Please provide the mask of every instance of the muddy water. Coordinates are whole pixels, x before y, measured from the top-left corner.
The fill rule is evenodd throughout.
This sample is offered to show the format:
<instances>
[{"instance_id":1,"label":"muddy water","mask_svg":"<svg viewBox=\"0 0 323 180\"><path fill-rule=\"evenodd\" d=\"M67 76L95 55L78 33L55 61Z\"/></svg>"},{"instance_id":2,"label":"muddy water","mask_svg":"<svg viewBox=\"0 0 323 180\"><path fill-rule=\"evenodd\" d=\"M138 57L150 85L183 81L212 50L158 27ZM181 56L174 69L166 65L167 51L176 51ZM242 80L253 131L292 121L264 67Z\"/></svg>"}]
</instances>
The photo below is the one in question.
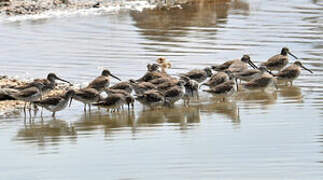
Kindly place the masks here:
<instances>
[{"instance_id":1,"label":"muddy water","mask_svg":"<svg viewBox=\"0 0 323 180\"><path fill-rule=\"evenodd\" d=\"M98 179L103 177L107 179L236 179L322 179L323 175L323 92L322 88L323 54L323 6L321 1L220 1L216 0L211 2L202 1L185 5L181 9L131 11L126 10L97 13L81 13L66 17L58 15L46 18L19 18L2 21L0 25L0 63L1 74L26 78L45 77L48 72L55 72L62 77L82 86L98 75L102 68L107 68L124 80L140 77L145 71L145 65L153 61L159 56L166 56L173 64L174 68L168 71L172 76L195 68L200 68L247 54L258 64L274 54L279 53L283 45L289 47L314 74L304 71L292 87L280 86L277 91L257 92L253 93L242 91L227 101L220 104L213 96L201 93L199 100L194 100L189 108L185 108L180 101L174 108L143 111L142 106L136 103L134 111L125 111L114 113L108 113L103 110L94 110L90 113L84 113L81 104L75 102L70 109L58 113L55 120L47 112L42 119L38 114L34 117L24 119L23 114L0 120L0 179Z\"/></svg>"}]
</instances>

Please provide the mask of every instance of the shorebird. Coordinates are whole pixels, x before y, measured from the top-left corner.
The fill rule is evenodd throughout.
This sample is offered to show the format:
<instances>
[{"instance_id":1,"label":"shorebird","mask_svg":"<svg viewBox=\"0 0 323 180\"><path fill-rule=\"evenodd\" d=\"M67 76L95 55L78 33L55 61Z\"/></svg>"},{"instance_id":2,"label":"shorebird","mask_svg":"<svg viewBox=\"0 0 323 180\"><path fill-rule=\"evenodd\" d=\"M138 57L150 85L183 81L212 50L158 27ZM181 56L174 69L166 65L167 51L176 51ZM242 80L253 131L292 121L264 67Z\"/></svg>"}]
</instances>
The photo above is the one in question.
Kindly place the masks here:
<instances>
[{"instance_id":1,"label":"shorebird","mask_svg":"<svg viewBox=\"0 0 323 180\"><path fill-rule=\"evenodd\" d=\"M310 73L314 73L312 71L304 66L303 65L300 61L295 61L293 64L285 68L279 72L275 75L274 75L277 79L278 80L285 81L286 83L290 82L291 87L293 82L299 76L301 72L301 68L310 72Z\"/></svg>"},{"instance_id":2,"label":"shorebird","mask_svg":"<svg viewBox=\"0 0 323 180\"><path fill-rule=\"evenodd\" d=\"M288 58L288 54L292 56L296 59L297 59L297 57L291 53L289 49L287 47L283 47L285 48L282 48L281 53L273 56L270 58L265 62L260 65L263 66L264 66L271 71L275 70L279 71L287 65L289 61Z\"/></svg>"},{"instance_id":3,"label":"shorebird","mask_svg":"<svg viewBox=\"0 0 323 180\"><path fill-rule=\"evenodd\" d=\"M173 81L177 81L177 79L173 78L166 77L162 77L160 78L154 79L150 81L149 82L155 85L157 85L167 82Z\"/></svg>"},{"instance_id":4,"label":"shorebird","mask_svg":"<svg viewBox=\"0 0 323 180\"><path fill-rule=\"evenodd\" d=\"M55 117L55 113L64 109L65 109L68 103L69 102L70 102L69 106L71 105L72 99L75 93L75 91L73 90L69 90L62 95L60 95L49 97L39 101L34 101L35 104L39 106L43 107L49 111L52 112L52 117ZM42 117L42 112L41 115Z\"/></svg>"},{"instance_id":5,"label":"shorebird","mask_svg":"<svg viewBox=\"0 0 323 180\"><path fill-rule=\"evenodd\" d=\"M164 92L173 87L176 86L178 82L174 81L169 81L165 82L161 84L157 85L157 90L161 91L159 92Z\"/></svg>"},{"instance_id":6,"label":"shorebird","mask_svg":"<svg viewBox=\"0 0 323 180\"><path fill-rule=\"evenodd\" d=\"M134 90L137 95L141 95L142 94L146 91L158 88L153 84L149 82L136 82L132 79L131 79L129 80L130 84Z\"/></svg>"},{"instance_id":7,"label":"shorebird","mask_svg":"<svg viewBox=\"0 0 323 180\"><path fill-rule=\"evenodd\" d=\"M123 90L129 93L129 95L132 91L132 88L129 82L122 82L118 83L108 88L111 90L115 89L116 90Z\"/></svg>"},{"instance_id":8,"label":"shorebird","mask_svg":"<svg viewBox=\"0 0 323 180\"><path fill-rule=\"evenodd\" d=\"M23 86L15 87L13 88L18 89L24 89L28 88L32 86L32 83L38 82L43 84L44 85L42 89L42 93L45 94L51 90L53 90L54 89L56 85L55 81L57 80L65 82L71 85L73 85L70 82L60 78L54 73L49 73L46 79L38 79L32 80L34 81Z\"/></svg>"},{"instance_id":9,"label":"shorebird","mask_svg":"<svg viewBox=\"0 0 323 180\"><path fill-rule=\"evenodd\" d=\"M185 76L200 83L207 79L207 78L212 76L212 72L210 68L208 67L202 70L196 69L191 71L184 74L181 74L181 76Z\"/></svg>"},{"instance_id":10,"label":"shorebird","mask_svg":"<svg viewBox=\"0 0 323 180\"><path fill-rule=\"evenodd\" d=\"M241 72L237 73L234 74L234 76L241 80L246 81L250 81L254 79L259 78L263 73L267 71L270 72L265 68L267 67L262 66L257 69L247 69Z\"/></svg>"},{"instance_id":11,"label":"shorebird","mask_svg":"<svg viewBox=\"0 0 323 180\"><path fill-rule=\"evenodd\" d=\"M105 88L108 88L110 84L110 78L109 78L110 76L120 81L122 80L116 76L112 74L111 73L110 71L105 69L106 70L103 70L100 76L99 76L91 82L90 83L87 87L88 88L92 88L96 89L100 94Z\"/></svg>"},{"instance_id":12,"label":"shorebird","mask_svg":"<svg viewBox=\"0 0 323 180\"><path fill-rule=\"evenodd\" d=\"M252 90L264 90L271 85L274 84L277 90L277 86L275 80L272 75L264 71L263 71L261 76L248 82L242 84L242 85L245 89Z\"/></svg>"},{"instance_id":13,"label":"shorebird","mask_svg":"<svg viewBox=\"0 0 323 180\"><path fill-rule=\"evenodd\" d=\"M206 82L202 84L201 85L200 87L204 85L204 86L213 87L214 87L227 81L231 79L230 78L229 74L231 74L231 72L227 70L223 71L222 71L215 73L217 74L212 75L210 79Z\"/></svg>"},{"instance_id":14,"label":"shorebird","mask_svg":"<svg viewBox=\"0 0 323 180\"><path fill-rule=\"evenodd\" d=\"M232 96L234 93L234 92L238 90L237 81L235 77L234 80L230 80L220 84L207 90L202 90L204 91L212 94L217 96L218 97L222 98L223 101L225 101L225 98L228 97Z\"/></svg>"},{"instance_id":15,"label":"shorebird","mask_svg":"<svg viewBox=\"0 0 323 180\"><path fill-rule=\"evenodd\" d=\"M165 98L165 104L170 105L172 105L179 100L184 96L184 88L185 82L181 80L182 81L178 81L177 85L169 89L165 92L163 94Z\"/></svg>"},{"instance_id":16,"label":"shorebird","mask_svg":"<svg viewBox=\"0 0 323 180\"><path fill-rule=\"evenodd\" d=\"M159 57L157 60L157 62L160 66L161 67L161 71L162 73L166 73L166 69L168 69L172 67L171 63L165 58L163 57Z\"/></svg>"},{"instance_id":17,"label":"shorebird","mask_svg":"<svg viewBox=\"0 0 323 180\"><path fill-rule=\"evenodd\" d=\"M184 89L185 87L185 96L189 97L193 97L198 95L199 83L196 81L189 78L185 76L181 76L180 79L181 80L185 82Z\"/></svg>"},{"instance_id":18,"label":"shorebird","mask_svg":"<svg viewBox=\"0 0 323 180\"><path fill-rule=\"evenodd\" d=\"M158 64L153 63L155 64L147 64L147 71L150 72L161 72L159 71L160 65Z\"/></svg>"},{"instance_id":19,"label":"shorebird","mask_svg":"<svg viewBox=\"0 0 323 180\"><path fill-rule=\"evenodd\" d=\"M26 88L22 90L12 94L9 95L15 98L15 99L25 101L24 110L25 112L28 101L30 103L30 107L31 107L31 103L40 99L42 100L42 89L44 88L44 84L43 84L39 82L35 82L31 83L29 88Z\"/></svg>"},{"instance_id":20,"label":"shorebird","mask_svg":"<svg viewBox=\"0 0 323 180\"><path fill-rule=\"evenodd\" d=\"M163 97L162 93L157 90L150 90L148 91L147 91L141 95L137 96L137 100L144 105L149 106L151 108L152 108L156 106L163 105L163 104L165 100L164 95Z\"/></svg>"},{"instance_id":21,"label":"shorebird","mask_svg":"<svg viewBox=\"0 0 323 180\"><path fill-rule=\"evenodd\" d=\"M97 106L109 109L113 109L113 111L118 110L125 104L127 104L126 98L127 97L121 94L113 94L98 102L92 104L95 106Z\"/></svg>"},{"instance_id":22,"label":"shorebird","mask_svg":"<svg viewBox=\"0 0 323 180\"><path fill-rule=\"evenodd\" d=\"M99 91L93 88L85 88L77 90L76 90L74 95L73 98L78 101L82 102L84 105L84 111L86 111L86 105L90 106L89 107L90 112L91 110L91 104L100 101L102 99L100 95Z\"/></svg>"},{"instance_id":23,"label":"shorebird","mask_svg":"<svg viewBox=\"0 0 323 180\"><path fill-rule=\"evenodd\" d=\"M220 65L216 65L211 67L213 70L217 71L221 71L228 70L232 72L240 72L248 68L247 64L249 64L252 68L256 69L258 67L251 61L250 56L246 55L243 55L243 57L241 59L231 60L224 63Z\"/></svg>"}]
</instances>

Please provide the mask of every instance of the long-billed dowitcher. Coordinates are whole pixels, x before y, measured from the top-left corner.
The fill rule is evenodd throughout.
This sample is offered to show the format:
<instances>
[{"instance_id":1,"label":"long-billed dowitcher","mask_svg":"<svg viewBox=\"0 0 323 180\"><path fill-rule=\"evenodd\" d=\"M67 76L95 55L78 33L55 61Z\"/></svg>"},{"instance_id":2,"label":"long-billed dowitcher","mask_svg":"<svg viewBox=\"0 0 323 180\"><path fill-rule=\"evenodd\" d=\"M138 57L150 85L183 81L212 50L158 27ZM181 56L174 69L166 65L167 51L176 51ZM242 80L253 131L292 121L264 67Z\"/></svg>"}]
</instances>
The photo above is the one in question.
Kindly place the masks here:
<instances>
[{"instance_id":1,"label":"long-billed dowitcher","mask_svg":"<svg viewBox=\"0 0 323 180\"><path fill-rule=\"evenodd\" d=\"M209 89L203 91L210 93L220 98L222 98L223 101L225 101L225 98L228 97L232 96L237 90L238 89L237 82L236 78L235 78L232 80L227 81Z\"/></svg>"},{"instance_id":2,"label":"long-billed dowitcher","mask_svg":"<svg viewBox=\"0 0 323 180\"><path fill-rule=\"evenodd\" d=\"M127 97L121 94L113 94L98 102L94 103L93 104L93 105L109 109L116 110L120 110L121 107L125 104L127 104L126 98Z\"/></svg>"},{"instance_id":3,"label":"long-billed dowitcher","mask_svg":"<svg viewBox=\"0 0 323 180\"><path fill-rule=\"evenodd\" d=\"M310 73L314 73L309 69L307 68L299 61L295 61L293 64L285 68L276 74L275 77L279 80L287 82L288 83L289 81L291 86L292 86L292 82L299 76L301 72L301 68L310 72Z\"/></svg>"},{"instance_id":4,"label":"long-billed dowitcher","mask_svg":"<svg viewBox=\"0 0 323 180\"><path fill-rule=\"evenodd\" d=\"M229 74L233 74L230 71L226 70L224 71L220 71L213 75L211 77L208 81L202 84L201 85L200 87L204 85L204 86L213 87L214 87L227 81L230 79Z\"/></svg>"},{"instance_id":5,"label":"long-billed dowitcher","mask_svg":"<svg viewBox=\"0 0 323 180\"><path fill-rule=\"evenodd\" d=\"M113 89L118 90L123 90L129 93L129 95L132 91L132 88L129 82L123 81L125 82L121 82L114 85L108 88L111 90Z\"/></svg>"},{"instance_id":6,"label":"long-billed dowitcher","mask_svg":"<svg viewBox=\"0 0 323 180\"><path fill-rule=\"evenodd\" d=\"M102 99L100 95L99 91L93 88L84 88L75 91L75 95L73 97L74 99L83 103L84 105L84 111L86 111L86 105L90 106L89 107L90 112L91 110L91 104L100 101Z\"/></svg>"},{"instance_id":7,"label":"long-billed dowitcher","mask_svg":"<svg viewBox=\"0 0 323 180\"><path fill-rule=\"evenodd\" d=\"M270 72L263 66L262 66L257 69L247 69L241 72L237 73L234 74L234 76L241 80L246 81L251 81L253 79L259 78L263 73L267 71Z\"/></svg>"},{"instance_id":8,"label":"long-billed dowitcher","mask_svg":"<svg viewBox=\"0 0 323 180\"><path fill-rule=\"evenodd\" d=\"M148 107L152 108L156 106L163 105L164 101L165 101L164 97L161 92L160 92L157 90L151 90L147 91L141 95L137 96L137 98L136 99L145 106L150 106Z\"/></svg>"},{"instance_id":9,"label":"long-billed dowitcher","mask_svg":"<svg viewBox=\"0 0 323 180\"><path fill-rule=\"evenodd\" d=\"M164 77L168 77L167 76L165 73L161 73L158 69L159 69L159 65L158 64L154 64L152 65L148 64L147 67L147 72L140 78L135 81L140 82L148 82L152 80Z\"/></svg>"},{"instance_id":10,"label":"long-billed dowitcher","mask_svg":"<svg viewBox=\"0 0 323 180\"><path fill-rule=\"evenodd\" d=\"M16 89L24 89L28 88L32 86L32 83L37 82L42 83L44 85L42 89L42 93L44 94L54 89L56 84L55 81L57 80L65 82L71 85L73 85L70 82L58 77L55 73L49 73L46 79L36 79L32 82L25 85L24 86L14 87Z\"/></svg>"},{"instance_id":11,"label":"long-billed dowitcher","mask_svg":"<svg viewBox=\"0 0 323 180\"><path fill-rule=\"evenodd\" d=\"M212 76L212 72L210 68L208 67L207 67L203 69L198 69L192 70L186 73L182 74L181 75L181 76L185 76L200 83L207 79L207 78Z\"/></svg>"},{"instance_id":12,"label":"long-billed dowitcher","mask_svg":"<svg viewBox=\"0 0 323 180\"><path fill-rule=\"evenodd\" d=\"M144 92L150 90L158 88L153 84L149 82L136 82L132 79L130 79L129 82L136 94L139 95L143 94Z\"/></svg>"},{"instance_id":13,"label":"long-billed dowitcher","mask_svg":"<svg viewBox=\"0 0 323 180\"><path fill-rule=\"evenodd\" d=\"M228 70L232 72L240 72L248 68L248 63L252 68L256 69L258 67L251 61L250 56L246 55L243 55L241 59L231 60L224 63L220 65L218 65L212 66L212 69L216 71L221 71Z\"/></svg>"},{"instance_id":14,"label":"long-billed dowitcher","mask_svg":"<svg viewBox=\"0 0 323 180\"><path fill-rule=\"evenodd\" d=\"M179 81L178 81L177 85L169 89L163 93L163 94L165 98L165 103L168 105L172 105L176 102L182 98L183 98L184 94L184 89L185 81L181 80Z\"/></svg>"},{"instance_id":15,"label":"long-billed dowitcher","mask_svg":"<svg viewBox=\"0 0 323 180\"><path fill-rule=\"evenodd\" d=\"M55 117L55 113L64 109L65 109L69 101L71 106L72 99L75 93L75 91L73 90L69 90L62 95L58 95L49 97L39 101L35 101L34 103L39 106L43 107L49 111L52 112L52 117Z\"/></svg>"},{"instance_id":16,"label":"long-billed dowitcher","mask_svg":"<svg viewBox=\"0 0 323 180\"><path fill-rule=\"evenodd\" d=\"M112 74L111 73L109 70L106 69L102 71L101 75L96 78L91 82L90 83L87 87L89 88L93 88L97 90L100 94L105 88L108 88L110 84L110 78L109 78L110 76L120 81L122 80L116 76Z\"/></svg>"},{"instance_id":17,"label":"long-billed dowitcher","mask_svg":"<svg viewBox=\"0 0 323 180\"><path fill-rule=\"evenodd\" d=\"M297 59L297 57L291 53L289 49L287 47L283 47L280 54L275 55L271 57L265 62L261 64L261 66L265 66L268 69L272 71L272 70L276 70L279 71L287 65L289 61L288 56L288 54L292 56L296 59Z\"/></svg>"},{"instance_id":18,"label":"long-billed dowitcher","mask_svg":"<svg viewBox=\"0 0 323 180\"><path fill-rule=\"evenodd\" d=\"M264 90L271 85L274 85L277 89L276 81L273 77L272 75L265 71L260 72L262 73L261 76L248 82L242 84L242 85L245 89L252 90Z\"/></svg>"},{"instance_id":19,"label":"long-billed dowitcher","mask_svg":"<svg viewBox=\"0 0 323 180\"><path fill-rule=\"evenodd\" d=\"M43 84L39 82L34 82L29 85L31 85L30 87L17 92L9 95L15 98L15 99L25 101L24 110L25 112L27 103L28 101L30 104L34 101L41 99L42 99L42 89L44 88L44 84Z\"/></svg>"}]
</instances>

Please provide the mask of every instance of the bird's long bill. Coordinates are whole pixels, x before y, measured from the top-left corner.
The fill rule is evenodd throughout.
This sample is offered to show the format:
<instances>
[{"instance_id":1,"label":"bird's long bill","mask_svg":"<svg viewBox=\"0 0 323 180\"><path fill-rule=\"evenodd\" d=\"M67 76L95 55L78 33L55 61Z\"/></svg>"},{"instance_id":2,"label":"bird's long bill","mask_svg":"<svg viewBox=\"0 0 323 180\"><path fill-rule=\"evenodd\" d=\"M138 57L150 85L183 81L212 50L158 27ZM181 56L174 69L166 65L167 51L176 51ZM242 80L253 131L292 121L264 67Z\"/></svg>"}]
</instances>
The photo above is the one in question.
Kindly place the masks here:
<instances>
[{"instance_id":1,"label":"bird's long bill","mask_svg":"<svg viewBox=\"0 0 323 180\"><path fill-rule=\"evenodd\" d=\"M59 80L63 82L65 82L71 85L73 84L71 83L70 82L63 79L57 77L57 80Z\"/></svg>"},{"instance_id":2,"label":"bird's long bill","mask_svg":"<svg viewBox=\"0 0 323 180\"><path fill-rule=\"evenodd\" d=\"M252 68L257 69L259 68L250 60L248 63Z\"/></svg>"},{"instance_id":3,"label":"bird's long bill","mask_svg":"<svg viewBox=\"0 0 323 180\"><path fill-rule=\"evenodd\" d=\"M73 98L70 99L69 107L71 107L71 105Z\"/></svg>"},{"instance_id":4,"label":"bird's long bill","mask_svg":"<svg viewBox=\"0 0 323 180\"><path fill-rule=\"evenodd\" d=\"M297 57L290 52L287 53L296 59L299 59Z\"/></svg>"},{"instance_id":5,"label":"bird's long bill","mask_svg":"<svg viewBox=\"0 0 323 180\"><path fill-rule=\"evenodd\" d=\"M309 69L304 66L301 66L303 69L309 71L311 73L313 73L313 71Z\"/></svg>"},{"instance_id":6,"label":"bird's long bill","mask_svg":"<svg viewBox=\"0 0 323 180\"><path fill-rule=\"evenodd\" d=\"M267 71L270 75L275 76L271 71L266 68L266 73Z\"/></svg>"},{"instance_id":7,"label":"bird's long bill","mask_svg":"<svg viewBox=\"0 0 323 180\"><path fill-rule=\"evenodd\" d=\"M110 74L110 76L120 81L122 80L116 76L112 74Z\"/></svg>"}]
</instances>

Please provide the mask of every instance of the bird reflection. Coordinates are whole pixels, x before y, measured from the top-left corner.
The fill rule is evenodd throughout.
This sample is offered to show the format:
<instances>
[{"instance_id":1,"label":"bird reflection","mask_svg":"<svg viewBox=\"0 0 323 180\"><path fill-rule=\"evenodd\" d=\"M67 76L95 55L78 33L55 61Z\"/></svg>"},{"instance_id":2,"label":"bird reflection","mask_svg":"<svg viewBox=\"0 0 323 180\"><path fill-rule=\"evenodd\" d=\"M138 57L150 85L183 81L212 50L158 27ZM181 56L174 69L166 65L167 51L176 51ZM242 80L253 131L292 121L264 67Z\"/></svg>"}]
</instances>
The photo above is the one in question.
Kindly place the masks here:
<instances>
[{"instance_id":1,"label":"bird reflection","mask_svg":"<svg viewBox=\"0 0 323 180\"><path fill-rule=\"evenodd\" d=\"M127 127L134 127L135 125L135 113L132 111L124 111L109 113L105 113L98 111L90 113L84 113L82 117L78 121L74 123L77 128L81 131L91 131L95 130L100 129L104 127L106 133L109 133L110 130L114 128Z\"/></svg>"},{"instance_id":2,"label":"bird reflection","mask_svg":"<svg viewBox=\"0 0 323 180\"><path fill-rule=\"evenodd\" d=\"M53 145L58 145L60 141L62 141L66 136L75 137L76 137L77 134L75 128L71 125L66 122L67 121L56 119L54 119L46 122L42 121L40 122L30 121L29 123L25 123L25 124L24 128L20 129L17 134L17 138L16 140L22 141L28 143L36 143L40 146ZM75 139L73 138L69 138L70 140Z\"/></svg>"},{"instance_id":3,"label":"bird reflection","mask_svg":"<svg viewBox=\"0 0 323 180\"><path fill-rule=\"evenodd\" d=\"M154 126L154 124L169 123L177 123L181 126L185 126L188 124L195 123L199 123L200 121L200 114L199 107L191 107L187 108L183 105L179 105L171 108L165 107L155 110L141 111L137 120L138 127L139 126Z\"/></svg>"},{"instance_id":4,"label":"bird reflection","mask_svg":"<svg viewBox=\"0 0 323 180\"><path fill-rule=\"evenodd\" d=\"M243 90L245 91L240 91L236 94L235 99L240 101L243 102L244 106L248 108L255 108L255 105L259 105L264 109L265 109L270 105L272 105L276 103L277 99L277 92L275 91L270 92L266 91L251 91Z\"/></svg>"},{"instance_id":5,"label":"bird reflection","mask_svg":"<svg viewBox=\"0 0 323 180\"><path fill-rule=\"evenodd\" d=\"M210 114L215 114L213 113L221 114L228 118L232 121L232 123L237 125L240 124L239 108L236 103L237 102L231 101L233 102L228 101L222 102L215 101L214 98L211 103L202 105L200 106L202 111L205 113Z\"/></svg>"},{"instance_id":6,"label":"bird reflection","mask_svg":"<svg viewBox=\"0 0 323 180\"><path fill-rule=\"evenodd\" d=\"M279 94L280 96L285 98L286 99L295 100L295 103L302 103L303 101L303 96L301 90L302 89L296 86L282 86L280 87L279 88Z\"/></svg>"}]
</instances>

